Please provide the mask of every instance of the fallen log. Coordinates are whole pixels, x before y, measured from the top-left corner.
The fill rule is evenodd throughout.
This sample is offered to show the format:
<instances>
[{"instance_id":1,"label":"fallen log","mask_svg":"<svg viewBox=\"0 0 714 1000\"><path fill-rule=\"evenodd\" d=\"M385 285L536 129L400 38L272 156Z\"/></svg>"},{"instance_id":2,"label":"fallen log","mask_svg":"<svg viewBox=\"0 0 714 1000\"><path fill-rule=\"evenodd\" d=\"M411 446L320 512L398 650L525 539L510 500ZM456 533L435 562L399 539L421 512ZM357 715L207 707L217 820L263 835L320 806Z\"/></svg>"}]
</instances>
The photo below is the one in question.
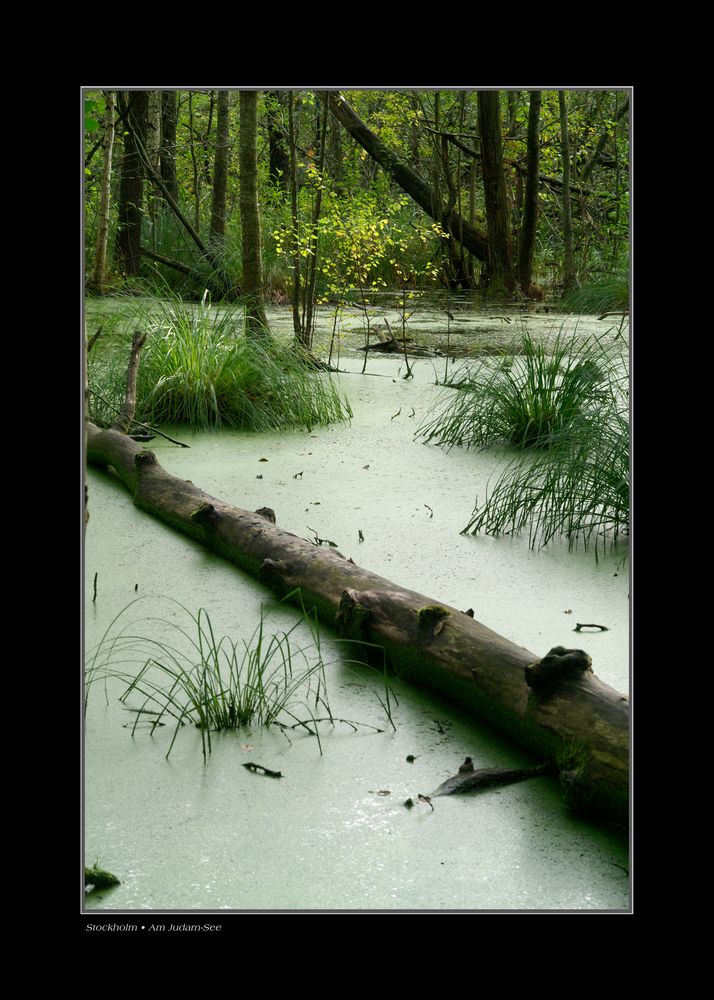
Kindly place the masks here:
<instances>
[{"instance_id":1,"label":"fallen log","mask_svg":"<svg viewBox=\"0 0 714 1000\"><path fill-rule=\"evenodd\" d=\"M281 529L265 511L251 512L234 507L165 471L153 454L116 429L103 430L87 423L87 461L94 466L113 469L132 495L134 504L241 567L283 596L298 589L306 606L316 606L322 622L335 627L342 637L379 644L397 675L440 694L505 733L542 760L556 763L567 802L578 813L625 823L628 815L629 763L629 699L596 678L586 652L555 647L544 658L510 642L464 612L397 585L362 568L333 548L324 548Z\"/></svg>"}]
</instances>

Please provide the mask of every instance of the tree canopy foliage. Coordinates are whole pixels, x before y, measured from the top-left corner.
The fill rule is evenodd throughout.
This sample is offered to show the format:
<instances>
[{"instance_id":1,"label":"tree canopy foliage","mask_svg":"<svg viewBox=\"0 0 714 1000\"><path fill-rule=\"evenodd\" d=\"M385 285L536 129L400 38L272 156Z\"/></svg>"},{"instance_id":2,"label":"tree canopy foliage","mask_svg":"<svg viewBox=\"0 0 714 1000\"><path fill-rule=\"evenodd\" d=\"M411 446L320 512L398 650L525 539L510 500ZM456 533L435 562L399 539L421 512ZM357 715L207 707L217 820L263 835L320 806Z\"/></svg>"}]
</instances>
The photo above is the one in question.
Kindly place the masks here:
<instances>
[{"instance_id":1,"label":"tree canopy foliage","mask_svg":"<svg viewBox=\"0 0 714 1000\"><path fill-rule=\"evenodd\" d=\"M477 90L349 91L342 95L366 130L430 193L428 213L343 125L316 91L261 91L257 100L257 184L264 293L269 302L293 305L296 332L308 347L311 303L326 298L337 299L355 289L421 287L501 289L528 297L545 291L552 296L629 271L629 92L593 89L558 91L500 90L481 102ZM86 271L89 287L100 292L120 289L142 278L154 278L180 294L200 297L206 287L219 296L241 293L245 258L241 225L240 124L239 93L214 90L154 91L85 91L85 171ZM479 257L470 251L455 219L488 235L488 252ZM488 203L489 175L495 163L498 199ZM524 261L531 260L532 283L523 288ZM496 280L502 266L512 269L501 286ZM572 261L573 275L564 273L565 260ZM564 204L569 211L570 229L564 226Z\"/></svg>"}]
</instances>

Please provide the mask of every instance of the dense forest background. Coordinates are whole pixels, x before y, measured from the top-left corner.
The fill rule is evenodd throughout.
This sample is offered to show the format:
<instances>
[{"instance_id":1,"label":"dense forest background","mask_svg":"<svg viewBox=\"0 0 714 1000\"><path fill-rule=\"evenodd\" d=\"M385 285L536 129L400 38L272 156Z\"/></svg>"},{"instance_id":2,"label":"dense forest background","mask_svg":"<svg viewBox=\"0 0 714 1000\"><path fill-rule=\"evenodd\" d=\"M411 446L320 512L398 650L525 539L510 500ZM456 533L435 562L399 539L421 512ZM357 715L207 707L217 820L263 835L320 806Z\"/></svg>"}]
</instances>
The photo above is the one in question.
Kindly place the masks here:
<instances>
[{"instance_id":1,"label":"dense forest background","mask_svg":"<svg viewBox=\"0 0 714 1000\"><path fill-rule=\"evenodd\" d=\"M93 293L164 290L199 299L207 288L215 299L254 294L275 305L293 305L296 335L309 346L312 308L323 300L338 301L371 290L402 288L477 290L488 296L543 300L616 283L619 299L605 302L626 308L629 249L629 92L602 90L546 91L265 91L85 91L85 216L87 289ZM251 195L259 207L258 226L248 225ZM254 142L258 157L251 165L250 142Z\"/></svg>"}]
</instances>

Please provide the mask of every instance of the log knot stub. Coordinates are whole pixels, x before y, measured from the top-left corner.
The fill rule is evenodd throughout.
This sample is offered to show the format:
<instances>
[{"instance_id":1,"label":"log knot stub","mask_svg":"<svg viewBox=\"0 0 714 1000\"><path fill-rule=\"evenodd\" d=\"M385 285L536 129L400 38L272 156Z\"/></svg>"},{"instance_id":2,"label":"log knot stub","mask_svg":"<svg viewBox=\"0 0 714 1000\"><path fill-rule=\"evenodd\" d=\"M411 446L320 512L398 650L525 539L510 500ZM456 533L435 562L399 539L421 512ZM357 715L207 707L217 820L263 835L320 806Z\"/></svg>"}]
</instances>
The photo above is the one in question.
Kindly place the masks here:
<instances>
[{"instance_id":1,"label":"log knot stub","mask_svg":"<svg viewBox=\"0 0 714 1000\"><path fill-rule=\"evenodd\" d=\"M525 679L528 686L540 697L550 696L564 679L577 677L587 672L592 673L592 659L584 650L570 649L559 646L553 648L540 660L525 667Z\"/></svg>"},{"instance_id":2,"label":"log knot stub","mask_svg":"<svg viewBox=\"0 0 714 1000\"><path fill-rule=\"evenodd\" d=\"M274 524L276 524L276 517L275 513L273 509L268 507L261 507L253 512L257 514Z\"/></svg>"},{"instance_id":3,"label":"log knot stub","mask_svg":"<svg viewBox=\"0 0 714 1000\"><path fill-rule=\"evenodd\" d=\"M208 527L213 525L217 522L219 515L215 507L209 503L202 503L191 515L192 521L204 527Z\"/></svg>"},{"instance_id":4,"label":"log knot stub","mask_svg":"<svg viewBox=\"0 0 714 1000\"><path fill-rule=\"evenodd\" d=\"M142 450L135 455L135 466L138 471L152 467L157 466L158 462L155 453L149 450Z\"/></svg>"},{"instance_id":5,"label":"log knot stub","mask_svg":"<svg viewBox=\"0 0 714 1000\"><path fill-rule=\"evenodd\" d=\"M274 560L266 557L261 564L258 573L258 577L262 582L271 587L280 593L285 593L291 588L286 578L289 572L289 566L287 562L283 560Z\"/></svg>"},{"instance_id":6,"label":"log knot stub","mask_svg":"<svg viewBox=\"0 0 714 1000\"><path fill-rule=\"evenodd\" d=\"M358 592L347 588L342 593L339 607L335 617L335 623L341 637L359 640L365 638L371 614L371 610L360 602Z\"/></svg>"},{"instance_id":7,"label":"log knot stub","mask_svg":"<svg viewBox=\"0 0 714 1000\"><path fill-rule=\"evenodd\" d=\"M443 606L437 605L427 605L417 610L417 625L419 632L428 633L433 637L439 635L443 628L445 622L451 615L451 611Z\"/></svg>"}]
</instances>

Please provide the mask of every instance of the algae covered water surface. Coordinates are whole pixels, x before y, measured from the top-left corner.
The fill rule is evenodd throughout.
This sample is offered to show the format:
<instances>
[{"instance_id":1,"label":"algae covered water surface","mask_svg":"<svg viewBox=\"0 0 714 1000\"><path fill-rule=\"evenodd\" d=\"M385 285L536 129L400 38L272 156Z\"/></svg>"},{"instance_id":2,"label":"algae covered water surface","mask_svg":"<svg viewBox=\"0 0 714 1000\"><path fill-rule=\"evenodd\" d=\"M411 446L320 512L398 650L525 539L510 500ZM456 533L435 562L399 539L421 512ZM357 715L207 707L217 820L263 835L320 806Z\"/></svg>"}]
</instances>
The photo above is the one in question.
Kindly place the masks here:
<instances>
[{"instance_id":1,"label":"algae covered water surface","mask_svg":"<svg viewBox=\"0 0 714 1000\"><path fill-rule=\"evenodd\" d=\"M477 767L518 767L534 763L527 755L445 703L392 680L394 730L379 699L384 684L376 672L349 664L326 628L322 635L333 714L382 729L382 733L341 725L321 729L322 754L314 737L254 728L218 734L204 763L199 731L184 726L166 760L172 727L130 729L135 718L118 699L121 688L96 686L90 695L85 726L85 860L117 874L120 886L86 894L87 909L270 910L601 910L623 911L629 907L628 844L621 832L579 821L566 811L556 781L544 777L481 794L420 802L469 755ZM386 578L456 607L474 608L476 618L519 645L543 653L554 645L572 645L575 622L600 622L609 630L579 638L601 679L622 691L628 690L628 578L622 555L600 558L559 545L532 552L524 538L495 539L460 535L477 495L503 463L497 455L429 447L413 440L414 427L434 408L434 362L414 360L414 377L406 381L397 358L370 359L365 377L354 355L341 381L354 409L353 423L305 432L253 435L236 432L196 435L174 431L192 446L183 450L157 439L150 444L167 470L242 508L273 507L280 526L303 537L334 540L345 555ZM90 518L86 538L86 646L95 646L115 616L138 596L137 617L167 618L165 598L209 611L217 635L249 641L263 612L270 630L288 629L297 621L294 609L279 605L258 583L132 506L129 496L110 476L89 470ZM281 780L270 780L241 766L249 759L282 773Z\"/></svg>"}]
</instances>

